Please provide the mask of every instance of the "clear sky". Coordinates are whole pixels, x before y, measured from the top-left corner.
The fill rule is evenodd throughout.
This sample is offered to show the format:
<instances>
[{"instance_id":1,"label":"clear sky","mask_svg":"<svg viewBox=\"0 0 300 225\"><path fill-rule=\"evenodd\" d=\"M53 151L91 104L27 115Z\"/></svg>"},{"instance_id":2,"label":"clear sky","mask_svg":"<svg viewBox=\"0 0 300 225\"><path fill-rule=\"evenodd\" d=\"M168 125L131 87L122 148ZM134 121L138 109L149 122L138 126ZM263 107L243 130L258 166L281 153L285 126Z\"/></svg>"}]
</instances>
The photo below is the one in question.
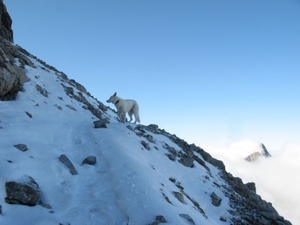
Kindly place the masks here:
<instances>
[{"instance_id":1,"label":"clear sky","mask_svg":"<svg viewBox=\"0 0 300 225\"><path fill-rule=\"evenodd\" d=\"M117 0L50 0L3 0L13 20L14 42L85 86L91 94L104 103L116 90L121 98L135 98L139 103L142 124L154 123L191 143L195 143L201 147L223 145L243 139L250 139L264 143L269 150L278 149L290 142L300 142L300 2L296 0L253 0L249 1L233 0L192 0L188 1L170 0Z\"/></svg>"}]
</instances>

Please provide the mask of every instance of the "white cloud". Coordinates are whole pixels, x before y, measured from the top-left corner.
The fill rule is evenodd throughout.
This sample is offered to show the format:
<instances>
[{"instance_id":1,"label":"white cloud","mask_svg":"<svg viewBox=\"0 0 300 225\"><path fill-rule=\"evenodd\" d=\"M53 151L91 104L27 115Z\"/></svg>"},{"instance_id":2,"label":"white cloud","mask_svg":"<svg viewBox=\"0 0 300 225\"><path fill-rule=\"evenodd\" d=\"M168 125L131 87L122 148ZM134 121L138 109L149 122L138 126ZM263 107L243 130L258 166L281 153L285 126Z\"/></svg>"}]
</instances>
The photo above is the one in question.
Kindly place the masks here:
<instances>
[{"instance_id":1,"label":"white cloud","mask_svg":"<svg viewBox=\"0 0 300 225\"><path fill-rule=\"evenodd\" d=\"M272 157L267 159L262 158L257 163L249 163L244 160L245 157L254 152L260 150L260 144L261 143L249 140L244 140L232 144L228 146L216 148L212 147L203 148L217 158L223 160L226 166L227 171L232 173L235 176L241 177L245 183L250 181L256 183L257 193L262 196L262 198L272 203L279 213L294 224L300 224L300 217L299 213L300 209L300 177L298 174L300 171L300 143L290 144L281 150L274 152L266 146Z\"/></svg>"}]
</instances>

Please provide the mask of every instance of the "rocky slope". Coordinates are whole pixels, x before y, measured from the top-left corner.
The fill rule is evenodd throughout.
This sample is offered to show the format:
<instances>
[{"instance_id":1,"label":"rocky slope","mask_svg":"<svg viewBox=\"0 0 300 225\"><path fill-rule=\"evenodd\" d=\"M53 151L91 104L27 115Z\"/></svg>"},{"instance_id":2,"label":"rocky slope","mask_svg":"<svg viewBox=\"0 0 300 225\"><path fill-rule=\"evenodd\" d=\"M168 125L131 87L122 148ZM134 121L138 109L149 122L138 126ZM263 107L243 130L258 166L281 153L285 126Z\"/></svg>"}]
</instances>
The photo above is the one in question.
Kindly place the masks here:
<instances>
[{"instance_id":1,"label":"rocky slope","mask_svg":"<svg viewBox=\"0 0 300 225\"><path fill-rule=\"evenodd\" d=\"M255 183L244 184L240 178L236 178L226 171L224 163L214 158L200 147L190 144L176 136L171 134L155 125L120 124L114 111L93 97L84 87L61 72L11 42L13 37L8 34L11 23L2 21L0 44L0 125L1 141L0 145L2 157L0 164L0 224L7 224L164 224L271 224L285 225L292 224L281 216L271 205L256 194ZM1 18L10 18L1 0Z\"/></svg>"}]
</instances>

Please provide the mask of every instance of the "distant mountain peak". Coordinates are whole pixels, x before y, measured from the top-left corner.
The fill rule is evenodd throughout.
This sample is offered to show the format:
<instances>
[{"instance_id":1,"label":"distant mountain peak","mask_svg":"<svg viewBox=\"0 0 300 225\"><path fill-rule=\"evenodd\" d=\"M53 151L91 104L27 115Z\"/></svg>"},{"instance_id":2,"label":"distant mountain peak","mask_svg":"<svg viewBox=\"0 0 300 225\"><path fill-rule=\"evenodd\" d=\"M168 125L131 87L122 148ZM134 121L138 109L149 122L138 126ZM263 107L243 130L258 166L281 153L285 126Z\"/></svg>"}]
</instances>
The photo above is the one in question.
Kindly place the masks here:
<instances>
[{"instance_id":1,"label":"distant mountain peak","mask_svg":"<svg viewBox=\"0 0 300 225\"><path fill-rule=\"evenodd\" d=\"M258 160L262 157L267 157L265 158L271 157L271 155L268 151L263 143L261 143L260 146L261 150L259 151L257 151L251 154L244 159L249 162L254 162Z\"/></svg>"}]
</instances>

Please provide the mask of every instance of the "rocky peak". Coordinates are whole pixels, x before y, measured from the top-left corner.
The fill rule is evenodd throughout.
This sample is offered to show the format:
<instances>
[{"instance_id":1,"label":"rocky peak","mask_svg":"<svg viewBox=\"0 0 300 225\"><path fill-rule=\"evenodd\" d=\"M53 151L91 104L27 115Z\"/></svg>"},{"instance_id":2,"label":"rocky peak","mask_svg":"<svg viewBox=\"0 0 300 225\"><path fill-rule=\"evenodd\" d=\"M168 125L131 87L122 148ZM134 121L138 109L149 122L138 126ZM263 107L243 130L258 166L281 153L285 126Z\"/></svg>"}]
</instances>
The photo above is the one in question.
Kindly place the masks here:
<instances>
[{"instance_id":1,"label":"rocky peak","mask_svg":"<svg viewBox=\"0 0 300 225\"><path fill-rule=\"evenodd\" d=\"M13 42L13 30L11 29L12 21L12 20L8 12L7 11L5 4L4 6L3 0L0 0L0 37L2 37L7 40L11 42Z\"/></svg>"},{"instance_id":2,"label":"rocky peak","mask_svg":"<svg viewBox=\"0 0 300 225\"><path fill-rule=\"evenodd\" d=\"M251 162L257 161L260 157L271 157L271 155L268 151L263 143L262 142L260 146L261 150L259 151L257 151L251 154L245 158L246 161Z\"/></svg>"}]
</instances>

